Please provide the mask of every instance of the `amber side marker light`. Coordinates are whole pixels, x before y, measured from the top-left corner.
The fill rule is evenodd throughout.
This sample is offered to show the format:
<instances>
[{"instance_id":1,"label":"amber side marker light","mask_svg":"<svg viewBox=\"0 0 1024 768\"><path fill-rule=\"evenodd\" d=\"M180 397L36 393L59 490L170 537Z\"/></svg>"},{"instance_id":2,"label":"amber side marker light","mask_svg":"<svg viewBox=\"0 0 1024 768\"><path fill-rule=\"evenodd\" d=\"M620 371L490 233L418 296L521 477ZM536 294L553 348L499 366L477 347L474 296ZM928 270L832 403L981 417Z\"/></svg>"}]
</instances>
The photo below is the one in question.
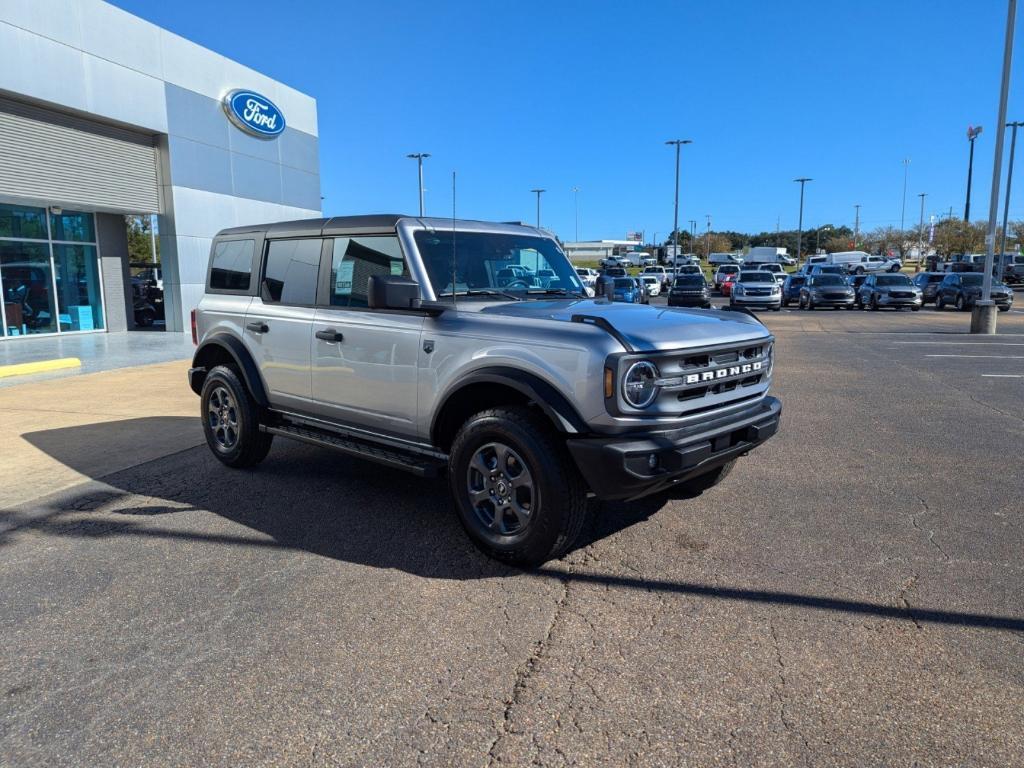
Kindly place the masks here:
<instances>
[{"instance_id":1,"label":"amber side marker light","mask_svg":"<svg viewBox=\"0 0 1024 768\"><path fill-rule=\"evenodd\" d=\"M611 368L606 367L604 370L604 396L606 399L612 397L614 392L614 374Z\"/></svg>"}]
</instances>

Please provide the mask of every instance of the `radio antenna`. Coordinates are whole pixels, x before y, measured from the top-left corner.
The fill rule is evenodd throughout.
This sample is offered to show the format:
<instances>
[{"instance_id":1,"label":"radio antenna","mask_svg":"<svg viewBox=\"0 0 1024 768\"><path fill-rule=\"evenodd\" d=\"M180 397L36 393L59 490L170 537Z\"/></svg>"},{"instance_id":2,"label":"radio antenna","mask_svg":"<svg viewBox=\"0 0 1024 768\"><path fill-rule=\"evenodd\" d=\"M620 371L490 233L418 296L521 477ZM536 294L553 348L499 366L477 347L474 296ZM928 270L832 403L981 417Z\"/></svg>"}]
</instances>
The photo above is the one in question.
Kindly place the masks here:
<instances>
[{"instance_id":1,"label":"radio antenna","mask_svg":"<svg viewBox=\"0 0 1024 768\"><path fill-rule=\"evenodd\" d=\"M452 247L451 270L452 293L453 305L457 311L456 263L456 245L455 241L456 235L456 171L452 170Z\"/></svg>"}]
</instances>

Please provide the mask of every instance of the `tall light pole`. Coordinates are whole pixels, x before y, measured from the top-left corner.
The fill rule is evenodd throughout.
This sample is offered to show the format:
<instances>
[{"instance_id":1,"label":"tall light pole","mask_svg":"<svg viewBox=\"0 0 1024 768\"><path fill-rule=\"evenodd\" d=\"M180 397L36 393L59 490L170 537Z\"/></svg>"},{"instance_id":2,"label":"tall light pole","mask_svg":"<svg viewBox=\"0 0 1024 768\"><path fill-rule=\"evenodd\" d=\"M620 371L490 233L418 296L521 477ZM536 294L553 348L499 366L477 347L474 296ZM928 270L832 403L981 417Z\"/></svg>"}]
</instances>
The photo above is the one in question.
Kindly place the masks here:
<instances>
[{"instance_id":1,"label":"tall light pole","mask_svg":"<svg viewBox=\"0 0 1024 768\"><path fill-rule=\"evenodd\" d=\"M994 265L995 232L997 220L1001 174L1003 143L1006 130L999 130L996 135L986 247L985 269L981 299L977 301L972 309L971 333L996 334L996 308L991 298ZM1012 59L1016 0L1008 0L1008 10L1004 49L1004 55L997 125L1001 127L1005 126Z\"/></svg>"},{"instance_id":2,"label":"tall light pole","mask_svg":"<svg viewBox=\"0 0 1024 768\"><path fill-rule=\"evenodd\" d=\"M802 238L802 220L804 200L804 192L805 184L813 179L805 177L794 179L794 182L800 183L800 199L799 216L798 231L797 250L796 257L798 263L800 259Z\"/></svg>"},{"instance_id":3,"label":"tall light pole","mask_svg":"<svg viewBox=\"0 0 1024 768\"><path fill-rule=\"evenodd\" d=\"M673 232L673 277L676 273L679 252L678 239L678 219L679 197L680 159L680 151L682 145L692 143L692 140L685 140L676 139L665 141L665 145L673 145L675 149L675 188L674 209Z\"/></svg>"},{"instance_id":4,"label":"tall light pole","mask_svg":"<svg viewBox=\"0 0 1024 768\"><path fill-rule=\"evenodd\" d=\"M424 200L424 188L423 165L423 160L430 157L430 153L412 153L407 155L407 159L417 159L418 171L419 211L419 216L423 217L425 213Z\"/></svg>"},{"instance_id":5,"label":"tall light pole","mask_svg":"<svg viewBox=\"0 0 1024 768\"><path fill-rule=\"evenodd\" d=\"M707 227L706 231L705 248L705 259L709 258L710 254L710 243L711 221L711 214L705 214L706 218L706 225Z\"/></svg>"},{"instance_id":6,"label":"tall light pole","mask_svg":"<svg viewBox=\"0 0 1024 768\"><path fill-rule=\"evenodd\" d=\"M906 196L908 173L909 165L911 161L910 158L904 158L903 162L904 168L903 193L902 196L901 219L901 225L900 230L902 233L905 229L905 214Z\"/></svg>"},{"instance_id":7,"label":"tall light pole","mask_svg":"<svg viewBox=\"0 0 1024 768\"><path fill-rule=\"evenodd\" d=\"M575 238L576 242L579 242L579 213L578 198L579 186L573 186L572 191L574 194L575 222Z\"/></svg>"},{"instance_id":8,"label":"tall light pole","mask_svg":"<svg viewBox=\"0 0 1024 768\"><path fill-rule=\"evenodd\" d=\"M1008 224L1008 211L1009 207L1014 159L1017 128L1024 125L1024 122L1011 122L1006 125L1012 129L1010 151L1008 165L1008 173L1007 184L1005 193L1003 219L1003 227L999 252L1000 264L1005 250L1005 246Z\"/></svg>"},{"instance_id":9,"label":"tall light pole","mask_svg":"<svg viewBox=\"0 0 1024 768\"><path fill-rule=\"evenodd\" d=\"M974 127L969 126L967 132L967 137L970 145L969 158L966 199L965 206L964 221L969 223L971 193L973 169L974 141L982 131L982 126Z\"/></svg>"},{"instance_id":10,"label":"tall light pole","mask_svg":"<svg viewBox=\"0 0 1024 768\"><path fill-rule=\"evenodd\" d=\"M854 240L854 248L856 249L859 238L859 215L861 204L854 204L855 212L855 217Z\"/></svg>"},{"instance_id":11,"label":"tall light pole","mask_svg":"<svg viewBox=\"0 0 1024 768\"><path fill-rule=\"evenodd\" d=\"M532 193L536 194L536 227L540 230L541 222L541 194L547 190L540 188L536 188L531 190Z\"/></svg>"},{"instance_id":12,"label":"tall light pole","mask_svg":"<svg viewBox=\"0 0 1024 768\"><path fill-rule=\"evenodd\" d=\"M926 193L919 193L918 196L921 200L920 209L918 255L917 266L914 272L919 272L923 261L923 222Z\"/></svg>"}]
</instances>

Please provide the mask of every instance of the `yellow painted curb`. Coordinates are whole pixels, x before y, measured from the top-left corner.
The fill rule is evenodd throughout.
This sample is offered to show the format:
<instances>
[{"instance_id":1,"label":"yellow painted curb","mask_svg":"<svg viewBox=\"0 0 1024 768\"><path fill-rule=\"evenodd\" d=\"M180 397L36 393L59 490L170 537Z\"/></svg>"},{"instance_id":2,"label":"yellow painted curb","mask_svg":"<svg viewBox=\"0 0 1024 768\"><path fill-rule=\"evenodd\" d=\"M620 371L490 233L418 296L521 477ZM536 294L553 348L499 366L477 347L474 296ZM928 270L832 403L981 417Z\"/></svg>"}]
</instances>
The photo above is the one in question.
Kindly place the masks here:
<instances>
[{"instance_id":1,"label":"yellow painted curb","mask_svg":"<svg viewBox=\"0 0 1024 768\"><path fill-rule=\"evenodd\" d=\"M33 374L71 368L81 367L80 359L72 357L0 366L0 378Z\"/></svg>"}]
</instances>

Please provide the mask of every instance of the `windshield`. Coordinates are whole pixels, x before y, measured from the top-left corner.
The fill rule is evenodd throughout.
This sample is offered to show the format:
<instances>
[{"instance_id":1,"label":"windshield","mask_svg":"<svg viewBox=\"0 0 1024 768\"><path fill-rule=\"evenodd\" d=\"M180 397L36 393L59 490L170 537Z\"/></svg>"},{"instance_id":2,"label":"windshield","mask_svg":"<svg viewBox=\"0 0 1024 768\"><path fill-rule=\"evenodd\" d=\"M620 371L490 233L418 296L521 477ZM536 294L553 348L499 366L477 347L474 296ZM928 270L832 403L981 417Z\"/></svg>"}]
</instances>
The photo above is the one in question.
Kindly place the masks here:
<instances>
[{"instance_id":1,"label":"windshield","mask_svg":"<svg viewBox=\"0 0 1024 768\"><path fill-rule=\"evenodd\" d=\"M414 236L435 294L439 297L452 295L453 290L460 295L477 293L488 294L507 294L515 298L525 298L529 294L560 293L585 294L578 276L555 242L547 238L524 235L456 231L453 236L452 231L418 230Z\"/></svg>"},{"instance_id":2,"label":"windshield","mask_svg":"<svg viewBox=\"0 0 1024 768\"><path fill-rule=\"evenodd\" d=\"M790 286L797 286L801 285L805 282L805 278L801 277L792 276L789 278Z\"/></svg>"},{"instance_id":3,"label":"windshield","mask_svg":"<svg viewBox=\"0 0 1024 768\"><path fill-rule=\"evenodd\" d=\"M826 274L813 276L809 281L809 285L820 286L843 286L847 284L844 278L838 275Z\"/></svg>"},{"instance_id":4,"label":"windshield","mask_svg":"<svg viewBox=\"0 0 1024 768\"><path fill-rule=\"evenodd\" d=\"M705 283L703 276L699 275L689 275L691 276L677 277L674 282L674 286L679 287L703 286Z\"/></svg>"},{"instance_id":5,"label":"windshield","mask_svg":"<svg viewBox=\"0 0 1024 768\"><path fill-rule=\"evenodd\" d=\"M876 284L882 286L908 286L912 285L912 282L908 276L900 274L895 275L881 275L876 278Z\"/></svg>"},{"instance_id":6,"label":"windshield","mask_svg":"<svg viewBox=\"0 0 1024 768\"><path fill-rule=\"evenodd\" d=\"M774 282L775 279L771 272L758 271L756 272L744 272L740 273L739 280L741 282L759 283L760 282Z\"/></svg>"},{"instance_id":7,"label":"windshield","mask_svg":"<svg viewBox=\"0 0 1024 768\"><path fill-rule=\"evenodd\" d=\"M617 289L622 289L627 290L635 288L635 284L633 282L631 278L616 278L614 281L614 287Z\"/></svg>"}]
</instances>

